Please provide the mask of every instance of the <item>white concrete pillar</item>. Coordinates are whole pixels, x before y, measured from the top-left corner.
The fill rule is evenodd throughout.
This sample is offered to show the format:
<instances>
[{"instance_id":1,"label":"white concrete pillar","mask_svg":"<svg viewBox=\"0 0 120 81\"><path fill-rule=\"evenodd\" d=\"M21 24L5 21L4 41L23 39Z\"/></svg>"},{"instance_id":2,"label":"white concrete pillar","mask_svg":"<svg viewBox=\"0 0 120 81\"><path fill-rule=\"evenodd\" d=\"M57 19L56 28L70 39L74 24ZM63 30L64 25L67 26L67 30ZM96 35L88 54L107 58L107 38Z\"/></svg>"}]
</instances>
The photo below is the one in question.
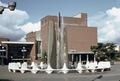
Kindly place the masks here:
<instances>
[{"instance_id":1,"label":"white concrete pillar","mask_svg":"<svg viewBox=\"0 0 120 81\"><path fill-rule=\"evenodd\" d=\"M89 61L89 57L87 53L87 63Z\"/></svg>"},{"instance_id":2,"label":"white concrete pillar","mask_svg":"<svg viewBox=\"0 0 120 81\"><path fill-rule=\"evenodd\" d=\"M81 62L81 53L79 56L79 62Z\"/></svg>"}]
</instances>

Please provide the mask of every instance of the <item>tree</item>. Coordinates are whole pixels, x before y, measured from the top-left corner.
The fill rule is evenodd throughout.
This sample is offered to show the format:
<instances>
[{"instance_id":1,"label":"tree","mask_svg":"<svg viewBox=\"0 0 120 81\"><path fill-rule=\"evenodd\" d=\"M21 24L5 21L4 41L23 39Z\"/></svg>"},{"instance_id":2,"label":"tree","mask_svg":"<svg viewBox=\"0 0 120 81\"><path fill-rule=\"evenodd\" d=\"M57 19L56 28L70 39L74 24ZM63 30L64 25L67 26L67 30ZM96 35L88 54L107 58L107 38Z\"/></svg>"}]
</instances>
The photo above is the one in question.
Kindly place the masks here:
<instances>
[{"instance_id":1,"label":"tree","mask_svg":"<svg viewBox=\"0 0 120 81\"><path fill-rule=\"evenodd\" d=\"M113 43L107 43L105 44L106 48L106 54L109 60L114 60L115 59L115 55L116 51L115 49L116 45Z\"/></svg>"},{"instance_id":2,"label":"tree","mask_svg":"<svg viewBox=\"0 0 120 81\"><path fill-rule=\"evenodd\" d=\"M47 52L44 50L42 50L42 53L40 61L41 59L41 61L46 63L47 61Z\"/></svg>"},{"instance_id":3,"label":"tree","mask_svg":"<svg viewBox=\"0 0 120 81\"><path fill-rule=\"evenodd\" d=\"M96 57L96 58L98 61L103 60L113 60L115 57L115 51L116 53L115 48L116 47L114 43L104 43L106 44L102 43L99 43L95 46L91 46L91 51L93 51Z\"/></svg>"}]
</instances>

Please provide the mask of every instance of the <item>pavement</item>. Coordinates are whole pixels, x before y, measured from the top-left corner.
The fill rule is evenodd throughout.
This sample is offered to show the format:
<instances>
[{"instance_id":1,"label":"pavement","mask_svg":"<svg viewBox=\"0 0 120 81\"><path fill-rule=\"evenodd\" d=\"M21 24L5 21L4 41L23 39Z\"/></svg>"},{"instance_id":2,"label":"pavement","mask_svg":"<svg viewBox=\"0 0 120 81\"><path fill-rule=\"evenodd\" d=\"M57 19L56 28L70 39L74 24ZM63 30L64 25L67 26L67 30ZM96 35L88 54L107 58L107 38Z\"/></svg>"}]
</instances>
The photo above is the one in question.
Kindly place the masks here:
<instances>
[{"instance_id":1,"label":"pavement","mask_svg":"<svg viewBox=\"0 0 120 81\"><path fill-rule=\"evenodd\" d=\"M80 74L76 72L72 72L67 74L57 73L49 74L42 72L40 72L36 74L32 74L31 72L27 72L23 74L19 73L21 72L12 73L14 72L9 72L7 68L7 66L0 66L0 81L120 81L120 64L114 64L116 65L112 65L112 67L111 71L100 72L94 73L84 73Z\"/></svg>"}]
</instances>

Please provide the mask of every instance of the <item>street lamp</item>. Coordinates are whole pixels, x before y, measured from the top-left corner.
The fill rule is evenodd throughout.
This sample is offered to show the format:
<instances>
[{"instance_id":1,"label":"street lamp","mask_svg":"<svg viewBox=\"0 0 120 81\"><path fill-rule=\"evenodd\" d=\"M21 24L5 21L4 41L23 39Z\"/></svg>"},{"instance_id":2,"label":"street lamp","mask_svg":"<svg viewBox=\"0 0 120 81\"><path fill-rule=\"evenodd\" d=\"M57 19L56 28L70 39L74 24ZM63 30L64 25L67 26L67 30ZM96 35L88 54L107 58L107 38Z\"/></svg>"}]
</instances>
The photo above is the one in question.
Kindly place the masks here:
<instances>
[{"instance_id":1,"label":"street lamp","mask_svg":"<svg viewBox=\"0 0 120 81\"><path fill-rule=\"evenodd\" d=\"M9 1L8 3L8 7L0 6L0 14L2 14L5 8L6 10L8 8L10 11L14 11L16 7L16 2L13 1Z\"/></svg>"},{"instance_id":2,"label":"street lamp","mask_svg":"<svg viewBox=\"0 0 120 81\"><path fill-rule=\"evenodd\" d=\"M16 7L16 2L12 1L11 1L9 2L8 3L8 8L11 10L9 11L14 11Z\"/></svg>"},{"instance_id":3,"label":"street lamp","mask_svg":"<svg viewBox=\"0 0 120 81\"><path fill-rule=\"evenodd\" d=\"M2 6L0 6L0 14L2 14L4 10L4 7Z\"/></svg>"},{"instance_id":4,"label":"street lamp","mask_svg":"<svg viewBox=\"0 0 120 81\"><path fill-rule=\"evenodd\" d=\"M6 48L0 45L1 46L0 51L1 56L0 54L1 60L1 65L4 65L4 57L5 57L4 53L6 50L4 49Z\"/></svg>"},{"instance_id":5,"label":"street lamp","mask_svg":"<svg viewBox=\"0 0 120 81\"><path fill-rule=\"evenodd\" d=\"M26 51L27 51L25 47L23 47L21 51L22 51L23 55L22 59L23 57L23 63L24 61L25 56L24 56Z\"/></svg>"}]
</instances>

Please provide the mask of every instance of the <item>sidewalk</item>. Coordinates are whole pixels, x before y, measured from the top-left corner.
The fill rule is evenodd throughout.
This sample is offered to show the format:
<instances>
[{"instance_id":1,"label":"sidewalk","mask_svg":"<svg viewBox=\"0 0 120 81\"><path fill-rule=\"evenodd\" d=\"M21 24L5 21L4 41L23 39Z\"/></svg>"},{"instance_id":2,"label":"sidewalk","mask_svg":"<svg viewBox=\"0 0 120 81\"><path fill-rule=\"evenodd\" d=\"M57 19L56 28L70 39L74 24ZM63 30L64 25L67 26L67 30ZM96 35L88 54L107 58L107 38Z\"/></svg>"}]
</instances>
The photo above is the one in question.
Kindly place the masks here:
<instances>
[{"instance_id":1,"label":"sidewalk","mask_svg":"<svg viewBox=\"0 0 120 81\"><path fill-rule=\"evenodd\" d=\"M120 64L114 64L116 65L112 65L112 69L113 70L104 72L100 73L102 72L96 73L84 73L80 74L78 73L74 73L62 74L62 73L60 74L56 73L58 74L52 73L54 74L41 73L33 74L30 72L29 72L22 74L19 72L14 73L12 72L8 72L7 66L0 66L0 81L90 81L94 79L94 78L99 76L101 75L103 76L100 81L119 81L120 79L120 69L119 71L120 67Z\"/></svg>"}]
</instances>

